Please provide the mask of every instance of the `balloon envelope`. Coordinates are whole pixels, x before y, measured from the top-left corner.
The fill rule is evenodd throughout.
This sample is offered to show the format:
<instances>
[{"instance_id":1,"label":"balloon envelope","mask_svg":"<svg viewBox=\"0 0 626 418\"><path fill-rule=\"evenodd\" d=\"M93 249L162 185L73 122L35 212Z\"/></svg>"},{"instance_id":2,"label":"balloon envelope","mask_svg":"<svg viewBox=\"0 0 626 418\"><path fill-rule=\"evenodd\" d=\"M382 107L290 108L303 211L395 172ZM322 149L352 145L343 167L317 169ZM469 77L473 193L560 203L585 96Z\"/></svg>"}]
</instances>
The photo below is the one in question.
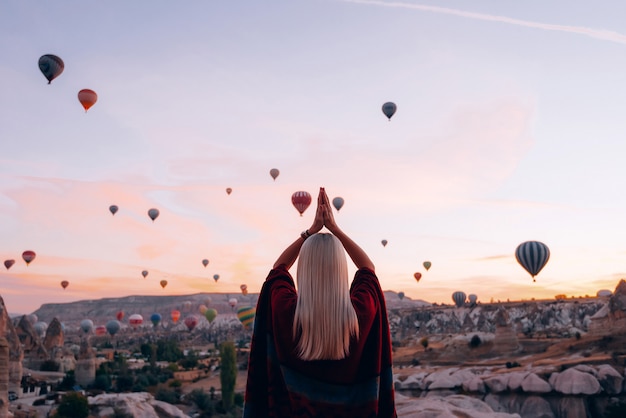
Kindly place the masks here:
<instances>
[{"instance_id":1,"label":"balloon envelope","mask_svg":"<svg viewBox=\"0 0 626 418\"><path fill-rule=\"evenodd\" d=\"M5 266L7 270L11 268L15 263L15 260L13 259L8 259L4 261L4 266Z\"/></svg>"},{"instance_id":2,"label":"balloon envelope","mask_svg":"<svg viewBox=\"0 0 626 418\"><path fill-rule=\"evenodd\" d=\"M214 274L213 277L214 281L217 282L219 280L220 276L218 274Z\"/></svg>"},{"instance_id":3,"label":"balloon envelope","mask_svg":"<svg viewBox=\"0 0 626 418\"><path fill-rule=\"evenodd\" d=\"M457 307L461 307L464 306L467 297L465 293L461 291L457 291L452 294L452 299Z\"/></svg>"},{"instance_id":4,"label":"balloon envelope","mask_svg":"<svg viewBox=\"0 0 626 418\"><path fill-rule=\"evenodd\" d=\"M335 197L334 199L333 197L332 203L333 205L336 209L338 211L341 209L344 204L344 199L341 197Z\"/></svg>"},{"instance_id":5,"label":"balloon envelope","mask_svg":"<svg viewBox=\"0 0 626 418\"><path fill-rule=\"evenodd\" d=\"M107 333L106 326L102 325L100 325L95 327L95 335L100 336L104 335Z\"/></svg>"},{"instance_id":6,"label":"balloon envelope","mask_svg":"<svg viewBox=\"0 0 626 418\"><path fill-rule=\"evenodd\" d=\"M194 315L189 315L184 319L184 323L185 325L188 329L190 331L194 329L198 322L198 318Z\"/></svg>"},{"instance_id":7,"label":"balloon envelope","mask_svg":"<svg viewBox=\"0 0 626 418\"><path fill-rule=\"evenodd\" d=\"M210 308L204 313L205 317L209 322L211 324L216 317L217 315L217 310L212 308Z\"/></svg>"},{"instance_id":8,"label":"balloon envelope","mask_svg":"<svg viewBox=\"0 0 626 418\"><path fill-rule=\"evenodd\" d=\"M419 272L415 272L414 274L414 278L419 282L422 276L423 275Z\"/></svg>"},{"instance_id":9,"label":"balloon envelope","mask_svg":"<svg viewBox=\"0 0 626 418\"><path fill-rule=\"evenodd\" d=\"M117 205L111 205L109 208L109 209L113 216L114 215L115 215L118 210L119 209Z\"/></svg>"},{"instance_id":10,"label":"balloon envelope","mask_svg":"<svg viewBox=\"0 0 626 418\"><path fill-rule=\"evenodd\" d=\"M160 283L161 287L164 288L166 287L168 283L167 280L161 280Z\"/></svg>"},{"instance_id":11,"label":"balloon envelope","mask_svg":"<svg viewBox=\"0 0 626 418\"><path fill-rule=\"evenodd\" d=\"M279 171L278 169L274 168L273 167L270 171L270 173L271 177L275 180L278 176L280 172Z\"/></svg>"},{"instance_id":12,"label":"balloon envelope","mask_svg":"<svg viewBox=\"0 0 626 418\"><path fill-rule=\"evenodd\" d=\"M403 299L405 295L404 292L400 292L398 293L398 297L401 301Z\"/></svg>"},{"instance_id":13,"label":"balloon envelope","mask_svg":"<svg viewBox=\"0 0 626 418\"><path fill-rule=\"evenodd\" d=\"M395 113L397 108L394 102L387 102L383 104L382 109L383 113L388 117L389 121L391 118Z\"/></svg>"},{"instance_id":14,"label":"balloon envelope","mask_svg":"<svg viewBox=\"0 0 626 418\"><path fill-rule=\"evenodd\" d=\"M226 191L229 196L232 192L232 188L228 187L230 188L226 188Z\"/></svg>"},{"instance_id":15,"label":"balloon envelope","mask_svg":"<svg viewBox=\"0 0 626 418\"><path fill-rule=\"evenodd\" d=\"M297 209L301 216L311 203L311 196L308 192L304 191L298 191L293 194L291 198L293 206Z\"/></svg>"},{"instance_id":16,"label":"balloon envelope","mask_svg":"<svg viewBox=\"0 0 626 418\"><path fill-rule=\"evenodd\" d=\"M229 305L234 309L235 306L237 305L238 301L236 298L233 298L229 299Z\"/></svg>"},{"instance_id":17,"label":"balloon envelope","mask_svg":"<svg viewBox=\"0 0 626 418\"><path fill-rule=\"evenodd\" d=\"M151 321L154 327L158 326L158 325L161 321L162 318L160 314L158 313L153 313L150 318Z\"/></svg>"},{"instance_id":18,"label":"balloon envelope","mask_svg":"<svg viewBox=\"0 0 626 418\"><path fill-rule=\"evenodd\" d=\"M154 208L152 208L148 210L148 215L152 221L153 221L158 217L160 213L158 209Z\"/></svg>"},{"instance_id":19,"label":"balloon envelope","mask_svg":"<svg viewBox=\"0 0 626 418\"><path fill-rule=\"evenodd\" d=\"M468 296L468 300L471 306L472 305L476 305L477 301L477 295L475 294L469 294Z\"/></svg>"},{"instance_id":20,"label":"balloon envelope","mask_svg":"<svg viewBox=\"0 0 626 418\"><path fill-rule=\"evenodd\" d=\"M608 297L612 296L612 291L607 289L602 289L597 291L597 297Z\"/></svg>"},{"instance_id":21,"label":"balloon envelope","mask_svg":"<svg viewBox=\"0 0 626 418\"><path fill-rule=\"evenodd\" d=\"M387 244L389 242L385 239L384 238L381 242L381 243L383 246L384 248Z\"/></svg>"},{"instance_id":22,"label":"balloon envelope","mask_svg":"<svg viewBox=\"0 0 626 418\"><path fill-rule=\"evenodd\" d=\"M122 318L123 320L125 314L124 313L123 311L119 311L116 313L116 317L118 321L122 321Z\"/></svg>"},{"instance_id":23,"label":"balloon envelope","mask_svg":"<svg viewBox=\"0 0 626 418\"><path fill-rule=\"evenodd\" d=\"M550 256L549 248L544 244L538 241L528 241L520 244L515 251L515 255L518 262L524 269L530 273L533 278L541 271L548 261Z\"/></svg>"},{"instance_id":24,"label":"balloon envelope","mask_svg":"<svg viewBox=\"0 0 626 418\"><path fill-rule=\"evenodd\" d=\"M181 314L180 311L176 310L172 310L170 314L170 316L173 322L176 323L177 323L179 319Z\"/></svg>"},{"instance_id":25,"label":"balloon envelope","mask_svg":"<svg viewBox=\"0 0 626 418\"><path fill-rule=\"evenodd\" d=\"M97 102L97 95L95 91L88 89L81 89L78 94L78 99L81 104L86 112Z\"/></svg>"},{"instance_id":26,"label":"balloon envelope","mask_svg":"<svg viewBox=\"0 0 626 418\"><path fill-rule=\"evenodd\" d=\"M205 267L209 264L209 260L207 259L203 259L202 262L203 266Z\"/></svg>"},{"instance_id":27,"label":"balloon envelope","mask_svg":"<svg viewBox=\"0 0 626 418\"><path fill-rule=\"evenodd\" d=\"M428 271L432 264L430 261L424 261L423 264L424 268Z\"/></svg>"},{"instance_id":28,"label":"balloon envelope","mask_svg":"<svg viewBox=\"0 0 626 418\"><path fill-rule=\"evenodd\" d=\"M28 251L24 251L22 255L23 260L25 261L27 265L35 259L36 255L37 254L33 251L27 250Z\"/></svg>"},{"instance_id":29,"label":"balloon envelope","mask_svg":"<svg viewBox=\"0 0 626 418\"><path fill-rule=\"evenodd\" d=\"M93 321L92 321L88 319L85 319L80 322L80 326L81 330L85 333L89 333L93 330L94 326Z\"/></svg>"},{"instance_id":30,"label":"balloon envelope","mask_svg":"<svg viewBox=\"0 0 626 418\"><path fill-rule=\"evenodd\" d=\"M112 336L114 335L120 330L121 326L120 322L117 320L109 320L105 326L108 333Z\"/></svg>"},{"instance_id":31,"label":"balloon envelope","mask_svg":"<svg viewBox=\"0 0 626 418\"><path fill-rule=\"evenodd\" d=\"M46 78L48 80L48 84L62 73L64 69L64 64L61 58L55 55L47 54L40 57L38 63L40 70Z\"/></svg>"},{"instance_id":32,"label":"balloon envelope","mask_svg":"<svg viewBox=\"0 0 626 418\"><path fill-rule=\"evenodd\" d=\"M61 282L61 287L62 285L63 289L66 289L68 287L69 283L67 280L65 280Z\"/></svg>"},{"instance_id":33,"label":"balloon envelope","mask_svg":"<svg viewBox=\"0 0 626 418\"><path fill-rule=\"evenodd\" d=\"M253 322L255 317L255 308L251 306L247 307L242 307L237 310L237 316L240 321L245 328L249 328L250 326Z\"/></svg>"},{"instance_id":34,"label":"balloon envelope","mask_svg":"<svg viewBox=\"0 0 626 418\"><path fill-rule=\"evenodd\" d=\"M129 318L129 323L133 328L137 328L138 326L142 325L143 321L143 319L142 315L138 314L132 314Z\"/></svg>"},{"instance_id":35,"label":"balloon envelope","mask_svg":"<svg viewBox=\"0 0 626 418\"><path fill-rule=\"evenodd\" d=\"M143 270L142 273L141 273L144 278L150 273L146 270Z\"/></svg>"}]
</instances>

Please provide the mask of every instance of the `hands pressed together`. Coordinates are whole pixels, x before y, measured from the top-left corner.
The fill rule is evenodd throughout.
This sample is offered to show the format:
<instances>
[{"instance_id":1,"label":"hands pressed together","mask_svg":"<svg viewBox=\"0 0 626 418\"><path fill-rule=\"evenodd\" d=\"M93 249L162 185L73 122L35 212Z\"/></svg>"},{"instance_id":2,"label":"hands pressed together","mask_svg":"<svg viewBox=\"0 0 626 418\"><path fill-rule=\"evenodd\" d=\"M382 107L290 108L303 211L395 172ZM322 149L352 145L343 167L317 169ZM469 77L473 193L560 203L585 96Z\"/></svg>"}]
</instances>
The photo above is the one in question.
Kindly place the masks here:
<instances>
[{"instance_id":1,"label":"hands pressed together","mask_svg":"<svg viewBox=\"0 0 626 418\"><path fill-rule=\"evenodd\" d=\"M307 230L311 235L318 232L325 226L333 235L338 229L330 203L329 199L323 187L320 187L320 189L317 201L317 208L314 220L312 226Z\"/></svg>"}]
</instances>

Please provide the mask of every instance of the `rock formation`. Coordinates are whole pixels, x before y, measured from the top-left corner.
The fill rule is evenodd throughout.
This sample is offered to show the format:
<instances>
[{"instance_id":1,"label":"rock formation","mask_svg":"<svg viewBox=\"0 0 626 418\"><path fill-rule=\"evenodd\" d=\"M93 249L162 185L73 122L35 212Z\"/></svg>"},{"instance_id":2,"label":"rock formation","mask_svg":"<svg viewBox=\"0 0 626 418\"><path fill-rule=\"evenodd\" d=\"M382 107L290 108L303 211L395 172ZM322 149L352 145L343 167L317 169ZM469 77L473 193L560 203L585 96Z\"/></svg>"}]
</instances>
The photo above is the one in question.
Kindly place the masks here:
<instances>
[{"instance_id":1,"label":"rock formation","mask_svg":"<svg viewBox=\"0 0 626 418\"><path fill-rule=\"evenodd\" d=\"M502 307L495 313L494 322L496 327L494 341L494 348L501 354L511 353L515 351L519 348L519 343L516 332L512 325L507 311Z\"/></svg>"},{"instance_id":2,"label":"rock formation","mask_svg":"<svg viewBox=\"0 0 626 418\"><path fill-rule=\"evenodd\" d=\"M47 352L43 345L41 340L26 316L22 316L16 328L16 332L22 346L24 354L24 366L34 370L39 370L42 363L46 361L49 357Z\"/></svg>"},{"instance_id":3,"label":"rock formation","mask_svg":"<svg viewBox=\"0 0 626 418\"><path fill-rule=\"evenodd\" d=\"M9 317L8 312L4 303L4 300L0 296L0 337L4 336L7 341L9 349L9 362L8 366L9 380L9 390L17 391L20 385L22 377L22 365L24 357L22 346L13 323Z\"/></svg>"},{"instance_id":4,"label":"rock formation","mask_svg":"<svg viewBox=\"0 0 626 418\"><path fill-rule=\"evenodd\" d=\"M7 341L4 337L0 337L0 417L3 418L8 417L8 409L9 403L8 398L9 376L9 345Z\"/></svg>"},{"instance_id":5,"label":"rock formation","mask_svg":"<svg viewBox=\"0 0 626 418\"><path fill-rule=\"evenodd\" d=\"M143 392L137 393L103 394L88 398L90 408L91 412L90 416L97 417L109 417L119 413L127 414L129 416L147 418L190 418L175 406L164 402L155 400L151 394Z\"/></svg>"},{"instance_id":6,"label":"rock formation","mask_svg":"<svg viewBox=\"0 0 626 418\"><path fill-rule=\"evenodd\" d=\"M54 318L48 327L46 333L43 343L45 349L50 353L58 348L62 348L64 344L64 335L61 323L57 318Z\"/></svg>"},{"instance_id":7,"label":"rock formation","mask_svg":"<svg viewBox=\"0 0 626 418\"><path fill-rule=\"evenodd\" d=\"M626 333L626 282L623 278L618 284L613 294L609 299L608 304L590 318L589 332L593 335L603 336L604 335L612 335L622 333Z\"/></svg>"},{"instance_id":8,"label":"rock formation","mask_svg":"<svg viewBox=\"0 0 626 418\"><path fill-rule=\"evenodd\" d=\"M94 383L95 379L96 364L95 363L95 351L91 348L88 337L85 337L81 342L80 350L79 352L75 370L75 375L76 383L84 387L90 386Z\"/></svg>"}]
</instances>

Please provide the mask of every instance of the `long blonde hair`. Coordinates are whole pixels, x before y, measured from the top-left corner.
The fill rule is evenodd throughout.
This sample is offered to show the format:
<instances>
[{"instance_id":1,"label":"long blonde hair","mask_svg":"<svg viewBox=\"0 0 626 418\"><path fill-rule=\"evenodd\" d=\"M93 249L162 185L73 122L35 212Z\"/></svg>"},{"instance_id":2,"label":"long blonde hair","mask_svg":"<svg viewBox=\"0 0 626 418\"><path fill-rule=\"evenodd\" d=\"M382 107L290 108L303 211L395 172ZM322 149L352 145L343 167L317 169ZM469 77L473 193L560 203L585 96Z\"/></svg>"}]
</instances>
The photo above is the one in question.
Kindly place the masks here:
<instances>
[{"instance_id":1,"label":"long blonde hair","mask_svg":"<svg viewBox=\"0 0 626 418\"><path fill-rule=\"evenodd\" d=\"M300 251L297 269L297 279L298 295L293 326L294 341L297 339L297 355L303 360L337 360L345 358L349 353L350 337L359 335L358 319L350 298L346 255L340 240L331 234L319 233L307 238Z\"/></svg>"}]
</instances>

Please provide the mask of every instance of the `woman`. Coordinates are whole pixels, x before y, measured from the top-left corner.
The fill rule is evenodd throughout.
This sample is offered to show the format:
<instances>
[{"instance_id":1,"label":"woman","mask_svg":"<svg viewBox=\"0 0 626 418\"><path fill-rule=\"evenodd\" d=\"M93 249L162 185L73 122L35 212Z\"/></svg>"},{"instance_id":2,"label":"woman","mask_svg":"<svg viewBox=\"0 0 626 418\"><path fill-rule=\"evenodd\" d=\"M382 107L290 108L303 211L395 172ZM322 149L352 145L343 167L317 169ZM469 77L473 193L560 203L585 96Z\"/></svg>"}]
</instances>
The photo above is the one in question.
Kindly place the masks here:
<instances>
[{"instance_id":1,"label":"woman","mask_svg":"<svg viewBox=\"0 0 626 418\"><path fill-rule=\"evenodd\" d=\"M384 297L374 270L374 265L365 252L337 226L326 192L320 187L315 218L312 225L280 255L269 274L263 287L258 302L251 348L245 399L244 417L396 417L392 377L392 361L389 328ZM346 251L358 269L349 287ZM297 279L298 287L297 291L289 271L298 256ZM331 234L318 233L325 226Z\"/></svg>"}]
</instances>

